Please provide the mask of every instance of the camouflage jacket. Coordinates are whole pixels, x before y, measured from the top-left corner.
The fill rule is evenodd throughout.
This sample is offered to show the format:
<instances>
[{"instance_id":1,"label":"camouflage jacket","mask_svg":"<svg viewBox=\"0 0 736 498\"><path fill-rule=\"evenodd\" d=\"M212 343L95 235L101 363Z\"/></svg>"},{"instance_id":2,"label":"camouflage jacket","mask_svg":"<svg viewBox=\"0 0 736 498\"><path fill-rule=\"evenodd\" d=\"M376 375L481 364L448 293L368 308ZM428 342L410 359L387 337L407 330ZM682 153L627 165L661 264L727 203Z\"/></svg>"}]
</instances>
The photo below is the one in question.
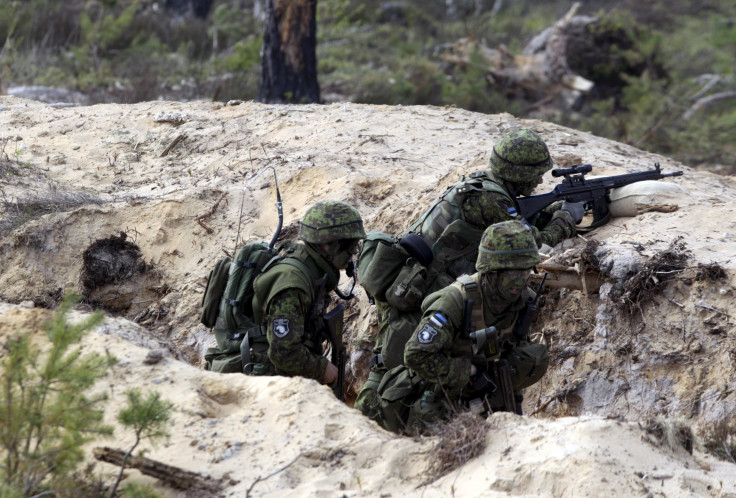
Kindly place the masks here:
<instances>
[{"instance_id":1,"label":"camouflage jacket","mask_svg":"<svg viewBox=\"0 0 736 498\"><path fill-rule=\"evenodd\" d=\"M505 190L501 183L491 176L485 169L461 178L460 182L447 190L436 203L427 210L418 221L407 230L419 234L431 246L436 242L445 228L456 219L461 219L481 231L493 224L516 218L519 214L519 205L515 198ZM554 212L548 212L547 221L542 227L530 226L539 247L543 244L554 246L565 238L573 237L576 233L575 224L568 212L558 210Z\"/></svg>"},{"instance_id":2,"label":"camouflage jacket","mask_svg":"<svg viewBox=\"0 0 736 498\"><path fill-rule=\"evenodd\" d=\"M464 284L457 281L451 285L426 297L422 305L423 317L405 347L404 358L405 365L417 372L424 379L441 387L451 399L457 398L468 383L473 359L472 344L466 333L492 326L498 329L502 338L508 338L513 334L512 329L521 312L524 308L525 296L522 295L500 314L494 316L482 303L476 303L471 314L471 323L466 323ZM468 278L478 285L479 274L474 274ZM497 355L485 357L484 362L496 359Z\"/></svg>"},{"instance_id":3,"label":"camouflage jacket","mask_svg":"<svg viewBox=\"0 0 736 498\"><path fill-rule=\"evenodd\" d=\"M276 264L257 277L254 283L254 291L253 308L256 321L265 326L268 343L268 357L279 375L300 376L319 380L323 377L328 361L322 354L320 331L316 329L315 323L322 323L317 318L323 314L326 307L326 302L320 303L315 307L313 301L317 295L322 276L326 274L325 296L336 287L340 273L308 246L302 243L296 243L287 252L286 256L298 259L303 262L310 272L310 281L307 281L303 271L293 265L285 264ZM307 322L311 314L313 319ZM329 296L324 298L329 303Z\"/></svg>"}]
</instances>

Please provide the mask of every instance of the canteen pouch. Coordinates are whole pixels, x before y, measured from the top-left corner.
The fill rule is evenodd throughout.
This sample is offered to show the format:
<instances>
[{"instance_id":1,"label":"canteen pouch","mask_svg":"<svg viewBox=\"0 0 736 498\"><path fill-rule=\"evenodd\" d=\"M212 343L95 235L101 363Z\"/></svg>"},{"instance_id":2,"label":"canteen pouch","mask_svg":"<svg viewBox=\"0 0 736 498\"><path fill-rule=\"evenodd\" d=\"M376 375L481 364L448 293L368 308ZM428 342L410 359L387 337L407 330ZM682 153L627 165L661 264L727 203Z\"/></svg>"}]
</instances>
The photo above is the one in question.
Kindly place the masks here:
<instances>
[{"instance_id":1,"label":"canteen pouch","mask_svg":"<svg viewBox=\"0 0 736 498\"><path fill-rule=\"evenodd\" d=\"M408 417L410 408L423 390L424 383L417 373L402 365L388 371L383 377L378 387L377 392L380 399L380 414L377 422L386 429L398 433L404 432L407 428Z\"/></svg>"},{"instance_id":2,"label":"canteen pouch","mask_svg":"<svg viewBox=\"0 0 736 498\"><path fill-rule=\"evenodd\" d=\"M427 293L429 285L426 268L410 259L410 264L403 267L393 283L386 292L386 301L392 306L403 311L408 311L414 309L418 309Z\"/></svg>"}]
</instances>

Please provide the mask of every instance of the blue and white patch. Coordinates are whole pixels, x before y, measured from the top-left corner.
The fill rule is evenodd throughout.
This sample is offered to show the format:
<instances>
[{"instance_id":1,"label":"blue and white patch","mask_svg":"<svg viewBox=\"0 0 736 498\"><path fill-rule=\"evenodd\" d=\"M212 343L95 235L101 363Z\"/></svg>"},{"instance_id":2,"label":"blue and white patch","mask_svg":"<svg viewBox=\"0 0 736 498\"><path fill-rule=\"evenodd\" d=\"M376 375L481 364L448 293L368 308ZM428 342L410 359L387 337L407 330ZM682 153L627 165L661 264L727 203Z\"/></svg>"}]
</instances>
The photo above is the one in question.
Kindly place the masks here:
<instances>
[{"instance_id":1,"label":"blue and white patch","mask_svg":"<svg viewBox=\"0 0 736 498\"><path fill-rule=\"evenodd\" d=\"M515 207L513 206L512 206L507 209L507 213L513 218L517 217L518 213Z\"/></svg>"},{"instance_id":2,"label":"blue and white patch","mask_svg":"<svg viewBox=\"0 0 736 498\"><path fill-rule=\"evenodd\" d=\"M422 344L428 344L432 342L434 338L439 332L427 322L417 334L418 342Z\"/></svg>"},{"instance_id":3,"label":"blue and white patch","mask_svg":"<svg viewBox=\"0 0 736 498\"><path fill-rule=\"evenodd\" d=\"M447 319L442 315L440 313L436 313L430 317L430 320L436 327L441 328L447 323Z\"/></svg>"},{"instance_id":4,"label":"blue and white patch","mask_svg":"<svg viewBox=\"0 0 736 498\"><path fill-rule=\"evenodd\" d=\"M283 318L277 318L273 320L273 333L276 337L280 338L284 338L290 331L289 326L289 319Z\"/></svg>"}]
</instances>

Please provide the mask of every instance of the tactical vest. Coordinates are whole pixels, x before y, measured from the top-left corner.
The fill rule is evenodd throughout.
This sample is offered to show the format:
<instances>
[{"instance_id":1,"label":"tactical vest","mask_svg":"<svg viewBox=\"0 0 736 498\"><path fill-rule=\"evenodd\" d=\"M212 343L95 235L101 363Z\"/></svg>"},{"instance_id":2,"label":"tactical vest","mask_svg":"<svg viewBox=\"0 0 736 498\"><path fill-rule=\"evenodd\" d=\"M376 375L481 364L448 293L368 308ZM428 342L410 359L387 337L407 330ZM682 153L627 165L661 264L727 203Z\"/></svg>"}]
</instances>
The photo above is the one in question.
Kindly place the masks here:
<instances>
[{"instance_id":1,"label":"tactical vest","mask_svg":"<svg viewBox=\"0 0 736 498\"><path fill-rule=\"evenodd\" d=\"M524 303L529 296L535 293L526 287L518 308L512 309L512 313L499 322L494 319L500 340L501 350L497 350L494 344L487 344L479 351L473 353L473 342L465 331L473 332L486 327L486 318L484 314L478 274L470 276L466 275L462 276L453 284L459 291L465 304L472 300L470 312L470 323L457 333L452 350L452 355L473 358L473 363L477 365L484 363L489 364L503 356L510 366L512 387L517 392L537 382L547 371L549 360L547 345L539 343L529 343L514 336L513 327L524 307ZM467 310L464 316L468 315Z\"/></svg>"},{"instance_id":2,"label":"tactical vest","mask_svg":"<svg viewBox=\"0 0 736 498\"><path fill-rule=\"evenodd\" d=\"M502 186L491 180L483 170L470 174L468 179L463 175L459 182L445 191L435 203L426 210L409 228L407 232L417 233L431 248L447 227L455 220L465 220L462 208L466 196L472 192L493 192L504 196L515 206L515 201Z\"/></svg>"},{"instance_id":3,"label":"tactical vest","mask_svg":"<svg viewBox=\"0 0 736 498\"><path fill-rule=\"evenodd\" d=\"M483 302L479 281L480 274L471 275L462 275L451 285L459 290L463 303L463 310L465 318L469 315L470 319L469 323L463 323L463 330L457 331L451 354L455 356L461 356L470 358L483 359L489 362L498 358L500 351L493 349L486 348L474 355L472 348L472 342L468 336L468 333L486 328L486 318L492 319L496 317L485 317ZM499 337L503 338L513 334L513 327L518 315L518 311L514 310L512 319L505 318L500 323L496 320ZM466 305L470 305L470 310L465 309Z\"/></svg>"}]
</instances>

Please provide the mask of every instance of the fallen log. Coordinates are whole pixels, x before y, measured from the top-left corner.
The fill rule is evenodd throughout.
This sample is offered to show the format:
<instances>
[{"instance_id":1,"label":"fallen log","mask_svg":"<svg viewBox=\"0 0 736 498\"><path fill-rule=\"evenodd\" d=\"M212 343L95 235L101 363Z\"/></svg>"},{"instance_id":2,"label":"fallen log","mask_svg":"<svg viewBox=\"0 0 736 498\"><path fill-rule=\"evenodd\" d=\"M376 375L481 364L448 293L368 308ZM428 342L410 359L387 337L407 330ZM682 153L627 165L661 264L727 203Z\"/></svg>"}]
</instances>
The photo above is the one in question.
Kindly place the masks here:
<instances>
[{"instance_id":1,"label":"fallen log","mask_svg":"<svg viewBox=\"0 0 736 498\"><path fill-rule=\"evenodd\" d=\"M558 288L564 288L583 291L586 295L598 292L600 287L605 281L603 277L598 273L592 270L581 270L577 264L575 267L570 267L551 262L544 262L537 265L538 274L532 274L531 280L538 283L542 278L546 271L547 277L545 281L546 286Z\"/></svg>"},{"instance_id":2,"label":"fallen log","mask_svg":"<svg viewBox=\"0 0 736 498\"><path fill-rule=\"evenodd\" d=\"M223 484L221 479L216 479L150 459L145 457L130 455L126 461L126 467L135 468L145 475L155 478L175 489L193 491L213 495L222 492ZM106 447L96 447L93 451L95 459L118 466L122 465L126 452L117 449Z\"/></svg>"}]
</instances>

